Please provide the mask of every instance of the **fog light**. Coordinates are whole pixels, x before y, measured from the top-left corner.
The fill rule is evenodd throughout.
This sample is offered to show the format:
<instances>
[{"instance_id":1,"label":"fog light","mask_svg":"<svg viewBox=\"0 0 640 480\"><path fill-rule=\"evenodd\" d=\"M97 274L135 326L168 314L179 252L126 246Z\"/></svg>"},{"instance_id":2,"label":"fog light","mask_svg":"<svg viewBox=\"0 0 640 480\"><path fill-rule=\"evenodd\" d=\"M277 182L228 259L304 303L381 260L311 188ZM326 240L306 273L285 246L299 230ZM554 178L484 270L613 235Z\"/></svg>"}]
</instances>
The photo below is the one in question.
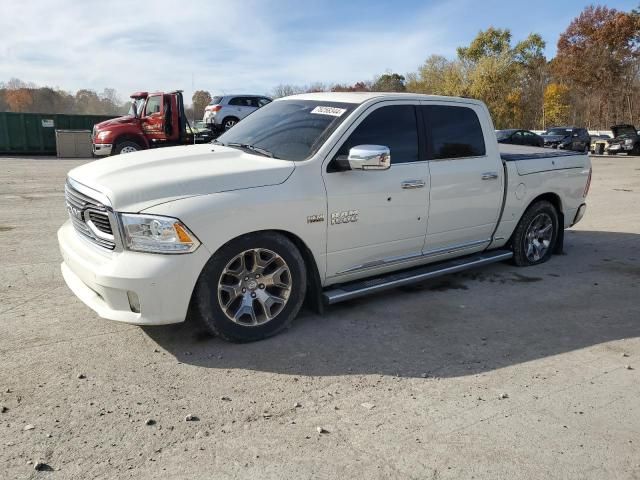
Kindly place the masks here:
<instances>
[{"instance_id":1,"label":"fog light","mask_svg":"<svg viewBox=\"0 0 640 480\"><path fill-rule=\"evenodd\" d=\"M131 291L127 291L127 295L131 311L135 313L140 313L140 304L139 299L136 293Z\"/></svg>"}]
</instances>

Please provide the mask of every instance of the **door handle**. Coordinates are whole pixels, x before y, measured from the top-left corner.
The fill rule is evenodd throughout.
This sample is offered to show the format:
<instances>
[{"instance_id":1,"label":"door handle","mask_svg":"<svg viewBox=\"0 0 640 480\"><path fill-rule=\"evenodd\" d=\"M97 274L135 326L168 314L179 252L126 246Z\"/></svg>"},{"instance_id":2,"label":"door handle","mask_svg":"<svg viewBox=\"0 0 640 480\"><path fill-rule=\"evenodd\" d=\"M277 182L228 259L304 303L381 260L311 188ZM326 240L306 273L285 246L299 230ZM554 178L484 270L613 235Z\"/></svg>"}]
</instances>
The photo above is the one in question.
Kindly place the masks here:
<instances>
[{"instance_id":1,"label":"door handle","mask_svg":"<svg viewBox=\"0 0 640 480\"><path fill-rule=\"evenodd\" d=\"M413 189L422 188L426 185L424 180L406 180L401 183L401 187L404 189Z\"/></svg>"},{"instance_id":2,"label":"door handle","mask_svg":"<svg viewBox=\"0 0 640 480\"><path fill-rule=\"evenodd\" d=\"M481 175L482 180L493 180L498 178L498 174L495 172L486 172Z\"/></svg>"}]
</instances>

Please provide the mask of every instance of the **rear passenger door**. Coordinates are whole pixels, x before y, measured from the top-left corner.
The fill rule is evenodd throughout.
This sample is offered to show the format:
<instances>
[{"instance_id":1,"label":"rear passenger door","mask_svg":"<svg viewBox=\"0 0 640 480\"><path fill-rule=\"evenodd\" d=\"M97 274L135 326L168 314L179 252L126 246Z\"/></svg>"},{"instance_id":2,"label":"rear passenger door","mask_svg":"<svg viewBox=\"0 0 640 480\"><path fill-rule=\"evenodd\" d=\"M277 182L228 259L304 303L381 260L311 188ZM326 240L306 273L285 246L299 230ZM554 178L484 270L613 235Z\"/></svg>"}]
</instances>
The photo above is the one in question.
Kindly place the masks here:
<instances>
[{"instance_id":1,"label":"rear passenger door","mask_svg":"<svg viewBox=\"0 0 640 480\"><path fill-rule=\"evenodd\" d=\"M327 277L345 280L368 275L382 269L420 256L425 236L429 197L428 163L421 153L418 126L418 101L412 102L382 102L371 107L356 120L330 154L328 161L323 168L323 177L327 194ZM386 170L340 170L335 168L335 158L348 155L349 149L360 145L380 145L390 148L391 166Z\"/></svg>"},{"instance_id":2,"label":"rear passenger door","mask_svg":"<svg viewBox=\"0 0 640 480\"><path fill-rule=\"evenodd\" d=\"M433 103L424 103L421 108L425 122L431 184L429 217L423 254L439 258L480 251L488 245L497 221L502 202L504 175L492 126L488 120L488 112L478 105L451 102Z\"/></svg>"}]
</instances>

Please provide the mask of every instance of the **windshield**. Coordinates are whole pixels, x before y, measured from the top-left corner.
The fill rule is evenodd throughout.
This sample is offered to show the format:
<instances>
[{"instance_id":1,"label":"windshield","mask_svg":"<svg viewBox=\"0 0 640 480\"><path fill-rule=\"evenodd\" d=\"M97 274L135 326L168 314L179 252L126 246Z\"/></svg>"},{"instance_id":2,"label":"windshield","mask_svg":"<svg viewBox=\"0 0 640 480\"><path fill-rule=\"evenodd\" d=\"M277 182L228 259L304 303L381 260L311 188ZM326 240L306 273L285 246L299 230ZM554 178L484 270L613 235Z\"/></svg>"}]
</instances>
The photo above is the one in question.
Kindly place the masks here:
<instances>
[{"instance_id":1,"label":"windshield","mask_svg":"<svg viewBox=\"0 0 640 480\"><path fill-rule=\"evenodd\" d=\"M562 136L566 136L571 134L572 133L572 129L568 128L554 128L556 129L551 129L546 132L546 135Z\"/></svg>"},{"instance_id":2,"label":"windshield","mask_svg":"<svg viewBox=\"0 0 640 480\"><path fill-rule=\"evenodd\" d=\"M145 100L144 98L141 98L137 99L133 99L131 104L129 110L128 114L132 116L140 117L144 108Z\"/></svg>"},{"instance_id":3,"label":"windshield","mask_svg":"<svg viewBox=\"0 0 640 480\"><path fill-rule=\"evenodd\" d=\"M507 138L511 136L515 131L516 130L498 130L497 129L496 134L498 140L502 140Z\"/></svg>"},{"instance_id":4,"label":"windshield","mask_svg":"<svg viewBox=\"0 0 640 480\"><path fill-rule=\"evenodd\" d=\"M297 161L306 159L313 155L326 139L358 104L290 99L275 101L254 112L218 138L218 142L225 145L236 144L254 147L270 153L273 157L286 160Z\"/></svg>"}]
</instances>

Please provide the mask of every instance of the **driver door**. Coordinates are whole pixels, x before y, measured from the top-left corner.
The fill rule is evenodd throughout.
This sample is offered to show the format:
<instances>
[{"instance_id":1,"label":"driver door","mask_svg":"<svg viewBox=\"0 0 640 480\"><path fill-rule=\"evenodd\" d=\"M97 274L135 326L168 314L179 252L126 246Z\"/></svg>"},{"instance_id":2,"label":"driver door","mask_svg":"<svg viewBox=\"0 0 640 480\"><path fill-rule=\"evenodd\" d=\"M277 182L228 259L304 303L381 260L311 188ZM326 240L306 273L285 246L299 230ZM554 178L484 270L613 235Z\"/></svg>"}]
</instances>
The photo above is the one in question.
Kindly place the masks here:
<instances>
[{"instance_id":1,"label":"driver door","mask_svg":"<svg viewBox=\"0 0 640 480\"><path fill-rule=\"evenodd\" d=\"M148 140L163 140L166 138L164 126L164 109L163 94L155 94L149 96L146 101L144 114L141 120L141 127Z\"/></svg>"},{"instance_id":2,"label":"driver door","mask_svg":"<svg viewBox=\"0 0 640 480\"><path fill-rule=\"evenodd\" d=\"M428 162L422 159L418 129L418 102L383 102L372 107L357 120L343 136L344 140L335 147L329 157L330 161L323 167L323 177L327 194L327 277L342 281L369 275L386 267L419 257L425 240L429 201L429 179ZM380 145L390 148L391 166L386 170L341 170L336 166L335 157L348 155L349 149L359 145Z\"/></svg>"}]
</instances>

